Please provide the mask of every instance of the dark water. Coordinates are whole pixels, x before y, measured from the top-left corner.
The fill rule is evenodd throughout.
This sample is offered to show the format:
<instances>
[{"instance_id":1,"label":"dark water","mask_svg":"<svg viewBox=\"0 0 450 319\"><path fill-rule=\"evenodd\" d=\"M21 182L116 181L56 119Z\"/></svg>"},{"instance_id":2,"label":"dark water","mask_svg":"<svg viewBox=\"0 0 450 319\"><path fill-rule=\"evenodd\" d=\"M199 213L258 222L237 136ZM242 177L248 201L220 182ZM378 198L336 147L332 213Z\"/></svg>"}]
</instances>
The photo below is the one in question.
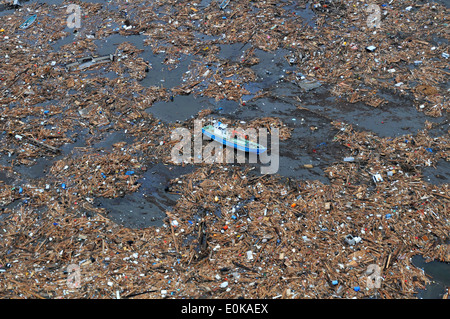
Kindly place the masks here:
<instances>
[{"instance_id":1,"label":"dark water","mask_svg":"<svg viewBox=\"0 0 450 319\"><path fill-rule=\"evenodd\" d=\"M147 171L143 175L137 182L141 184L139 190L133 193L127 194L125 196L112 199L106 198L97 198L95 201L99 207L105 208L108 212L108 217L115 222L129 228L144 228L152 226L162 226L166 211L170 211L173 206L179 197L178 195L169 193L168 190L170 180L193 171L191 166L184 167L178 166L166 165L159 163L149 166Z\"/></svg>"},{"instance_id":2,"label":"dark water","mask_svg":"<svg viewBox=\"0 0 450 319\"><path fill-rule=\"evenodd\" d=\"M419 290L417 297L423 299L441 299L446 292L446 288L450 287L450 264L436 261L432 261L428 263L426 263L424 258L417 255L412 258L413 265L417 267L422 269L430 277L431 283L428 285L426 290Z\"/></svg>"},{"instance_id":3,"label":"dark water","mask_svg":"<svg viewBox=\"0 0 450 319\"><path fill-rule=\"evenodd\" d=\"M182 95L174 97L173 102L168 103L163 101L159 102L155 102L151 107L146 110L149 113L166 123L174 123L178 121L183 122L189 119L194 116L200 111L204 109L212 109L212 105L210 99L198 97L191 95Z\"/></svg>"},{"instance_id":4,"label":"dark water","mask_svg":"<svg viewBox=\"0 0 450 319\"><path fill-rule=\"evenodd\" d=\"M431 184L437 185L441 184L448 183L450 179L450 162L442 160L441 160L437 162L436 168L432 167L429 167L425 168L423 173L425 181Z\"/></svg>"}]
</instances>

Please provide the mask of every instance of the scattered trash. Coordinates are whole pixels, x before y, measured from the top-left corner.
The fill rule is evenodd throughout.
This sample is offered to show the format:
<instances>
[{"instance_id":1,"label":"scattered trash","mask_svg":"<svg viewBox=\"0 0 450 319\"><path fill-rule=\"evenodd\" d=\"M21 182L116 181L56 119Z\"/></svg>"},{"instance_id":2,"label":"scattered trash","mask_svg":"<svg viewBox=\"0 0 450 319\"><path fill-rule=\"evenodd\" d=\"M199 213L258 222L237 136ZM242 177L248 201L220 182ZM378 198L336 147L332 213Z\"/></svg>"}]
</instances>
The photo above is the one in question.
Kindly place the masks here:
<instances>
[{"instance_id":1,"label":"scattered trash","mask_svg":"<svg viewBox=\"0 0 450 319\"><path fill-rule=\"evenodd\" d=\"M2 297L7 298L261 298L372 298L411 298L430 281L425 274L408 262L414 254L449 263L448 234L448 183L432 184L423 177L425 168L439 167L438 161L448 160L448 134L445 119L448 108L448 87L444 85L448 73L448 49L440 39L448 28L443 4L414 4L408 12L403 2L384 3L380 28L368 30L360 6L341 1L316 1L292 6L289 2L222 1L200 5L172 0L146 3L144 11L139 0L116 4L83 2L82 29L66 30L67 5L30 2L1 15L0 126L0 230ZM198 164L174 165L171 158L173 128L192 128L194 119L216 118L229 127L279 129L283 156L287 153L290 166L309 178L255 174L253 165ZM410 99L412 108L438 120L425 122L423 129L400 136L383 137L341 121L341 109L330 113L328 105L316 105L314 98L326 94L343 103L342 110L370 106L377 113L391 110L390 91ZM203 110L188 115L188 120L169 123L149 112L158 102L174 113L184 108L183 97L192 98ZM67 289L63 276L68 262L82 266L82 289ZM371 263L383 268L383 283L374 292L361 276ZM124 227L138 209L157 226ZM117 220L100 199L115 200L121 215ZM168 168L169 181L161 179L162 169L152 168L155 163ZM249 119L240 116L248 111L260 116ZM315 16L307 24L303 18L307 11ZM310 177L324 174L325 183ZM24 21L24 12L36 13ZM384 119L383 129L392 124ZM171 205L160 204L167 198Z\"/></svg>"},{"instance_id":2,"label":"scattered trash","mask_svg":"<svg viewBox=\"0 0 450 319\"><path fill-rule=\"evenodd\" d=\"M383 179L381 175L379 174L374 174L373 177L373 179L375 183L382 182L383 182Z\"/></svg>"},{"instance_id":3,"label":"scattered trash","mask_svg":"<svg viewBox=\"0 0 450 319\"><path fill-rule=\"evenodd\" d=\"M349 245L352 246L360 242L361 240L361 238L359 237L355 237L351 235L347 235L345 238L345 242Z\"/></svg>"},{"instance_id":4,"label":"scattered trash","mask_svg":"<svg viewBox=\"0 0 450 319\"><path fill-rule=\"evenodd\" d=\"M229 283L226 281L220 284L221 289L222 288L226 288L227 287Z\"/></svg>"}]
</instances>

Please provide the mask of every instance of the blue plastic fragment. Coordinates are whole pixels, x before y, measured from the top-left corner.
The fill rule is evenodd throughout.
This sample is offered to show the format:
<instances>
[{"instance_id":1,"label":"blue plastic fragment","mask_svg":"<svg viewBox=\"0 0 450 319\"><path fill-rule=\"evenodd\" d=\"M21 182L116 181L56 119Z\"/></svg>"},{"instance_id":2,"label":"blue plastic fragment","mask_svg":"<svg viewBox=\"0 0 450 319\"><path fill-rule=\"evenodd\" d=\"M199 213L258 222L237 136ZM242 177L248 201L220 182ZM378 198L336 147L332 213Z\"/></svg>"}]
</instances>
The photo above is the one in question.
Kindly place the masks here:
<instances>
[{"instance_id":1,"label":"blue plastic fragment","mask_svg":"<svg viewBox=\"0 0 450 319\"><path fill-rule=\"evenodd\" d=\"M128 171L124 174L127 175L133 175L134 173L134 171Z\"/></svg>"}]
</instances>

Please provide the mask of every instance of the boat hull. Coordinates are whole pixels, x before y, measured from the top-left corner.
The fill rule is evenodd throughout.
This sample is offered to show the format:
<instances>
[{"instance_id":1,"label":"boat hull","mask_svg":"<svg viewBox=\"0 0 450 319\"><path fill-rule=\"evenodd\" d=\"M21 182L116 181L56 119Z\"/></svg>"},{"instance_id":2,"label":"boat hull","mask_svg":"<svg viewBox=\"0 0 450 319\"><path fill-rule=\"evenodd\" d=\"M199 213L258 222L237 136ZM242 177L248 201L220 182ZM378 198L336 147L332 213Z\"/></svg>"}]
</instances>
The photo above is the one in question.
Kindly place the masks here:
<instances>
[{"instance_id":1,"label":"boat hull","mask_svg":"<svg viewBox=\"0 0 450 319\"><path fill-rule=\"evenodd\" d=\"M35 21L37 17L37 15L32 15L34 16L29 17L26 21L19 26L20 29L26 29L32 25Z\"/></svg>"},{"instance_id":2,"label":"boat hull","mask_svg":"<svg viewBox=\"0 0 450 319\"><path fill-rule=\"evenodd\" d=\"M258 144L250 142L249 143L245 143L246 141L242 139L239 139L240 143L227 139L222 136L215 134L207 129L203 128L202 129L202 133L215 141L216 141L224 145L240 150L244 152L253 153L259 154L264 152L268 149ZM247 144L249 145L244 145ZM253 144L255 145L250 145Z\"/></svg>"}]
</instances>

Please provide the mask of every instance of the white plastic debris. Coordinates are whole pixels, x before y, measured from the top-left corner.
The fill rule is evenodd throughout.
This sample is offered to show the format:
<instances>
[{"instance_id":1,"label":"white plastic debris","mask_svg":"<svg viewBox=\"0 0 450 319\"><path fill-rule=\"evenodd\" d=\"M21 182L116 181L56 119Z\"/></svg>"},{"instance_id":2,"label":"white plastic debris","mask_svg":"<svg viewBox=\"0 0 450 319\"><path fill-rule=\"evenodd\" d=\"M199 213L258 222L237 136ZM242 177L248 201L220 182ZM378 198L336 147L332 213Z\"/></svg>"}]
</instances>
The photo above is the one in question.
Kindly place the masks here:
<instances>
[{"instance_id":1,"label":"white plastic debris","mask_svg":"<svg viewBox=\"0 0 450 319\"><path fill-rule=\"evenodd\" d=\"M345 238L345 242L351 246L352 246L358 243L362 240L361 238L356 236L357 237L355 237L351 235L347 235Z\"/></svg>"},{"instance_id":2,"label":"white plastic debris","mask_svg":"<svg viewBox=\"0 0 450 319\"><path fill-rule=\"evenodd\" d=\"M383 180L382 176L379 174L375 174L374 176L373 174L373 179L375 183L380 182L384 181Z\"/></svg>"},{"instance_id":3,"label":"white plastic debris","mask_svg":"<svg viewBox=\"0 0 450 319\"><path fill-rule=\"evenodd\" d=\"M252 251L247 251L247 258L248 260L252 260L253 259L253 255Z\"/></svg>"}]
</instances>

